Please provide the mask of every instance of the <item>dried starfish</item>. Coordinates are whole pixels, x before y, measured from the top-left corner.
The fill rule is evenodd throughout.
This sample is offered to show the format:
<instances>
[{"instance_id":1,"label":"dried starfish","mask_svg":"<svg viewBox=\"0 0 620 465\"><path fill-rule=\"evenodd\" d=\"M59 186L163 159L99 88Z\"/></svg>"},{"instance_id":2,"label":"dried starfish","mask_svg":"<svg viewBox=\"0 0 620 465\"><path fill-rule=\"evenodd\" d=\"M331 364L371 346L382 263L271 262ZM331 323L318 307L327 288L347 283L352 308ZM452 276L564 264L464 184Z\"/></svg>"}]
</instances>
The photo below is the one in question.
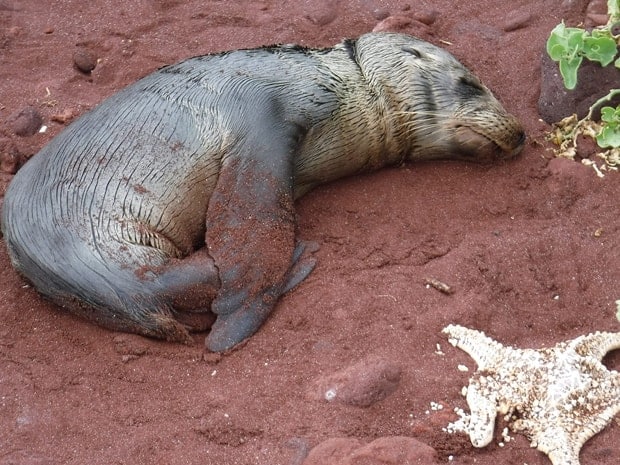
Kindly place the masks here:
<instances>
[{"instance_id":1,"label":"dried starfish","mask_svg":"<svg viewBox=\"0 0 620 465\"><path fill-rule=\"evenodd\" d=\"M535 349L517 349L505 346L486 336L483 332L456 325L449 325L442 331L449 336L450 343L468 353L478 365L478 369L470 380L466 396L471 413L464 416L460 429L467 433L474 447L483 447L491 442L497 413L503 414L512 431L525 433L534 447L548 455L553 465L579 465L579 452L585 442L604 428L620 410L620 374L616 371L610 371L600 362L607 352L620 348L620 332L597 332L560 343L551 348Z\"/></svg>"}]
</instances>

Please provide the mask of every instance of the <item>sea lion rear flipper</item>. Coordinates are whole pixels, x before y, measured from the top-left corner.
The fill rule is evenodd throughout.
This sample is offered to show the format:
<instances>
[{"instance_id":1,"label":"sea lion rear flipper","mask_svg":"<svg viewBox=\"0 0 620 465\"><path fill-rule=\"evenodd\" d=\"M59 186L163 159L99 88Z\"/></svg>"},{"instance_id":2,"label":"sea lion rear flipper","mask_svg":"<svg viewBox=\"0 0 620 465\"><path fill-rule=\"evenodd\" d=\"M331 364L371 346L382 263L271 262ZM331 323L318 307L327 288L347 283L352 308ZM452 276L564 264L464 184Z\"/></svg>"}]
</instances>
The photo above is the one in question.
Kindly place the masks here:
<instances>
[{"instance_id":1,"label":"sea lion rear flipper","mask_svg":"<svg viewBox=\"0 0 620 465\"><path fill-rule=\"evenodd\" d=\"M191 331L203 331L211 327L215 319L210 307L220 287L218 272L213 260L204 248L180 260L173 260L157 278L160 290L160 297L171 305L174 318Z\"/></svg>"},{"instance_id":2,"label":"sea lion rear flipper","mask_svg":"<svg viewBox=\"0 0 620 465\"><path fill-rule=\"evenodd\" d=\"M216 188L210 199L207 214L206 244L219 272L221 287L212 305L212 311L218 316L207 338L207 347L213 351L222 351L232 347L254 333L266 319L281 294L302 280L312 269L313 263L303 261L295 251L295 233L293 183L293 163L296 134L291 134L291 128L283 124L261 132L254 128L255 134L251 141L245 141L241 149L252 150L252 154L234 153L223 162Z\"/></svg>"}]
</instances>

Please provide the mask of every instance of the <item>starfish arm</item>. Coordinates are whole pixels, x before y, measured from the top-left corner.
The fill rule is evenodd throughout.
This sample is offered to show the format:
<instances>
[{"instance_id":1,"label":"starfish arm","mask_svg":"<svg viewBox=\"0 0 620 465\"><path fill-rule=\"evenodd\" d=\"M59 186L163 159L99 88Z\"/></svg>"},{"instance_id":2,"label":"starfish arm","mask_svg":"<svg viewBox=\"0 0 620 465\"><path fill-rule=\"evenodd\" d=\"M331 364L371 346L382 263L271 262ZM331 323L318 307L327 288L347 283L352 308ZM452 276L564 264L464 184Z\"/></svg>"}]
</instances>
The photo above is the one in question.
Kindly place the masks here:
<instances>
[{"instance_id":1,"label":"starfish arm","mask_svg":"<svg viewBox=\"0 0 620 465\"><path fill-rule=\"evenodd\" d=\"M574 433L573 442L581 447L585 442L605 428L620 411L620 373L612 372L610 378L601 380L599 385L598 392L595 389L596 397L596 401L588 405L586 409L588 413L584 414L585 420L579 418L584 424L581 428ZM570 418L567 426L575 424L575 418Z\"/></svg>"},{"instance_id":2,"label":"starfish arm","mask_svg":"<svg viewBox=\"0 0 620 465\"><path fill-rule=\"evenodd\" d=\"M478 369L482 371L498 365L503 357L505 348L503 345L487 336L481 331L471 329L458 325L451 324L444 328L442 332L447 335L450 343L464 351L476 362Z\"/></svg>"},{"instance_id":3,"label":"starfish arm","mask_svg":"<svg viewBox=\"0 0 620 465\"><path fill-rule=\"evenodd\" d=\"M542 452L547 454L553 465L580 465L579 457L579 453L581 446L574 443L569 435L562 428L548 428L533 437L532 445Z\"/></svg>"},{"instance_id":4,"label":"starfish arm","mask_svg":"<svg viewBox=\"0 0 620 465\"><path fill-rule=\"evenodd\" d=\"M534 443L539 450L548 454L554 465L579 465L579 453L584 443L597 434L606 427L620 410L620 373L607 371L608 377L601 376L596 382L598 388L593 388L588 392L575 393L570 397L584 399L569 410L559 405L554 408L559 415L554 422L558 427L546 428L544 424L530 425L530 435L533 431Z\"/></svg>"},{"instance_id":5,"label":"starfish arm","mask_svg":"<svg viewBox=\"0 0 620 465\"><path fill-rule=\"evenodd\" d=\"M493 437L496 415L497 417L497 405L495 395L493 390L483 389L478 380L474 380L469 385L466 398L471 413L468 429L471 443L478 448L486 446L492 441Z\"/></svg>"},{"instance_id":6,"label":"starfish arm","mask_svg":"<svg viewBox=\"0 0 620 465\"><path fill-rule=\"evenodd\" d=\"M597 332L582 336L570 342L569 343L578 354L584 356L590 356L600 361L609 352L620 348L620 332Z\"/></svg>"}]
</instances>

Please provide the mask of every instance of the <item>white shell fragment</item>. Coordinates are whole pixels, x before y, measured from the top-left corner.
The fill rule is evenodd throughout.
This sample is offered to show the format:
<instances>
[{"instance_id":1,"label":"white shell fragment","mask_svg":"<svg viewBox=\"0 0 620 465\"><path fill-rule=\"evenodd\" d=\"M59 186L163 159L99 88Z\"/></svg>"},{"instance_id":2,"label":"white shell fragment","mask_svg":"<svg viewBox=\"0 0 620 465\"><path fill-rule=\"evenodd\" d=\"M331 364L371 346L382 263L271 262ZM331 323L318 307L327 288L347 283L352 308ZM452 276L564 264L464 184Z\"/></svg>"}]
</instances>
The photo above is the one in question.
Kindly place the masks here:
<instances>
[{"instance_id":1,"label":"white shell fragment","mask_svg":"<svg viewBox=\"0 0 620 465\"><path fill-rule=\"evenodd\" d=\"M471 414L463 414L459 424L475 447L484 447L492 441L496 416L500 414L507 420L511 431L524 433L530 440L532 446L548 455L553 465L579 465L579 452L585 442L604 428L620 410L620 374L614 370L609 370L600 362L608 352L620 348L620 332L596 332L543 349L517 349L506 347L486 336L483 332L451 324L443 330L451 344L467 352L478 365L466 391L466 398ZM505 442L509 434L506 429L503 434Z\"/></svg>"}]
</instances>

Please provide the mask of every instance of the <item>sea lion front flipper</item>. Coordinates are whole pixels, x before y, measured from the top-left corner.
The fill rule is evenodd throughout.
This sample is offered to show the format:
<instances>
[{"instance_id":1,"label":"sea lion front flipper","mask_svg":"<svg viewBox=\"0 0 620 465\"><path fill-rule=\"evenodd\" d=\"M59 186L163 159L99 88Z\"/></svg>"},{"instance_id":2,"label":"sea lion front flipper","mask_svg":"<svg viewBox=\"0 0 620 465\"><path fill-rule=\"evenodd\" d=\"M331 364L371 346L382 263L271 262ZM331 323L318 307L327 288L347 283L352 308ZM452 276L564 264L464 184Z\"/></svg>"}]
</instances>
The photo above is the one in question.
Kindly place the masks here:
<instances>
[{"instance_id":1,"label":"sea lion front flipper","mask_svg":"<svg viewBox=\"0 0 620 465\"><path fill-rule=\"evenodd\" d=\"M313 264L295 261L295 235L293 184L293 168L294 146L299 137L290 134L290 128L283 125L261 133L243 145L258 152L254 154L234 154L223 161L216 188L210 199L207 214L206 244L219 272L221 287L211 307L217 318L206 341L208 348L213 351L222 351L232 347L254 333L269 315L280 295L293 284L300 282L312 269Z\"/></svg>"},{"instance_id":2,"label":"sea lion front flipper","mask_svg":"<svg viewBox=\"0 0 620 465\"><path fill-rule=\"evenodd\" d=\"M300 255L304 250L304 245L299 243L295 253L299 250L299 260L294 262L281 283L276 284L265 290L263 294L257 296L252 299L247 299L237 308L230 313L220 313L211 328L211 332L206 339L208 349L215 352L227 350L242 341L256 332L271 312L279 297L292 289L307 277L315 266L315 259ZM245 294L231 296L230 303L234 303L237 298Z\"/></svg>"},{"instance_id":3,"label":"sea lion front flipper","mask_svg":"<svg viewBox=\"0 0 620 465\"><path fill-rule=\"evenodd\" d=\"M285 294L293 289L303 281L312 271L316 264L316 259L310 255L318 250L319 246L316 242L310 241L304 241L298 240L295 249L292 262L293 263L286 276L281 294Z\"/></svg>"}]
</instances>

